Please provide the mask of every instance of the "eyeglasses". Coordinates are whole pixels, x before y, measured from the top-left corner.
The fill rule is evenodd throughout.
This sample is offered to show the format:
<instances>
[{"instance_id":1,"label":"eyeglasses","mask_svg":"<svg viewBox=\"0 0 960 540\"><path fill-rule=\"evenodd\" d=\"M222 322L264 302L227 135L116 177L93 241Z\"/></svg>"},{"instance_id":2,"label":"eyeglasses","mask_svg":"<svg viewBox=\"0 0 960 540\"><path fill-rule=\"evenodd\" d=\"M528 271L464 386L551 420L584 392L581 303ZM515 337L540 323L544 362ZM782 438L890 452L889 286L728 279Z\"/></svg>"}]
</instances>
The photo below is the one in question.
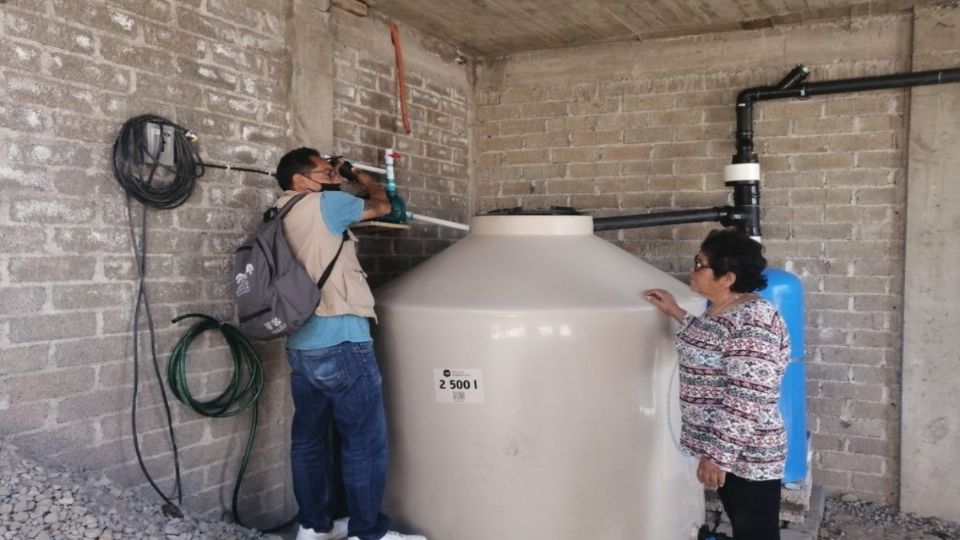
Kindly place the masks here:
<instances>
[{"instance_id":1,"label":"eyeglasses","mask_svg":"<svg viewBox=\"0 0 960 540\"><path fill-rule=\"evenodd\" d=\"M336 169L332 168L325 169L321 169L309 171L305 176L310 176L314 174L321 174L331 179L335 177L337 173Z\"/></svg>"},{"instance_id":2,"label":"eyeglasses","mask_svg":"<svg viewBox=\"0 0 960 540\"><path fill-rule=\"evenodd\" d=\"M696 272L704 268L710 267L709 266L709 265L701 261L699 257L695 255L693 268L694 272Z\"/></svg>"}]
</instances>

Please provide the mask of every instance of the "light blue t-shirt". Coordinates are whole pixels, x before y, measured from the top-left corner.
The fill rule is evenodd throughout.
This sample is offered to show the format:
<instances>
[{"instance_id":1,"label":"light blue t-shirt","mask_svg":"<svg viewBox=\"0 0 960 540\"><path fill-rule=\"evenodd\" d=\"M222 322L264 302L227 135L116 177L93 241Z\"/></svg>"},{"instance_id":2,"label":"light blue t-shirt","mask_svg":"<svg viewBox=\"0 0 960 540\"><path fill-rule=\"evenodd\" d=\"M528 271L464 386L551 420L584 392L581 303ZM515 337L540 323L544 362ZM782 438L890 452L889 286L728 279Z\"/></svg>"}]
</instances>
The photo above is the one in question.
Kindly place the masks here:
<instances>
[{"instance_id":1,"label":"light blue t-shirt","mask_svg":"<svg viewBox=\"0 0 960 540\"><path fill-rule=\"evenodd\" d=\"M334 346L344 342L368 342L372 340L368 318L348 314L325 317L311 316L305 325L287 339L286 347L298 350L318 349ZM361 220L364 205L363 200L347 193L332 191L327 191L320 196L320 208L324 223L331 233L340 237L350 224Z\"/></svg>"}]
</instances>

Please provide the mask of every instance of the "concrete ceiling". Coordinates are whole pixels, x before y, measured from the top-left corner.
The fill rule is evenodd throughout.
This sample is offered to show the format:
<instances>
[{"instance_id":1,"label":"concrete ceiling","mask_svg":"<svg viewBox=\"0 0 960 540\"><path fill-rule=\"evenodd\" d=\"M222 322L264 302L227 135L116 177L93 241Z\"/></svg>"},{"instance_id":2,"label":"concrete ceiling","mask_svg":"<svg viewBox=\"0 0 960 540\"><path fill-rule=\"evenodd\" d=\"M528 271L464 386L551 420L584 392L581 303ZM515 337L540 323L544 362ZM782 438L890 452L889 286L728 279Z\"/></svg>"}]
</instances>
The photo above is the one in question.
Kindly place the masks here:
<instances>
[{"instance_id":1,"label":"concrete ceiling","mask_svg":"<svg viewBox=\"0 0 960 540\"><path fill-rule=\"evenodd\" d=\"M767 27L781 24L888 13L934 2L921 0L865 0L860 2L845 0L487 0L363 0L368 4L390 17L458 47L465 53L477 57L494 57L526 51L622 40L642 40L703 33Z\"/></svg>"}]
</instances>

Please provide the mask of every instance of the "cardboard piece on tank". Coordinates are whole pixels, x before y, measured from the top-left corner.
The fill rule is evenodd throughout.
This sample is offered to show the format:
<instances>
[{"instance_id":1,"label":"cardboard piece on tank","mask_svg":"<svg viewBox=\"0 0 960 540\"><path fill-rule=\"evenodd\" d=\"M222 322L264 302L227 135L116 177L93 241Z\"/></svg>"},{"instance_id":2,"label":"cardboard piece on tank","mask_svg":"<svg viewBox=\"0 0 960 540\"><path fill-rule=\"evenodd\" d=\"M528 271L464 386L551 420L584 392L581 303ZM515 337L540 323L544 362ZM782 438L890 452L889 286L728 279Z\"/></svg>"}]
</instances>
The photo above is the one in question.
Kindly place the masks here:
<instances>
[{"instance_id":1,"label":"cardboard piece on tank","mask_svg":"<svg viewBox=\"0 0 960 540\"><path fill-rule=\"evenodd\" d=\"M349 228L354 229L362 229L366 231L391 230L401 230L410 228L410 224L400 224L373 220L371 221L364 221L352 224Z\"/></svg>"}]
</instances>

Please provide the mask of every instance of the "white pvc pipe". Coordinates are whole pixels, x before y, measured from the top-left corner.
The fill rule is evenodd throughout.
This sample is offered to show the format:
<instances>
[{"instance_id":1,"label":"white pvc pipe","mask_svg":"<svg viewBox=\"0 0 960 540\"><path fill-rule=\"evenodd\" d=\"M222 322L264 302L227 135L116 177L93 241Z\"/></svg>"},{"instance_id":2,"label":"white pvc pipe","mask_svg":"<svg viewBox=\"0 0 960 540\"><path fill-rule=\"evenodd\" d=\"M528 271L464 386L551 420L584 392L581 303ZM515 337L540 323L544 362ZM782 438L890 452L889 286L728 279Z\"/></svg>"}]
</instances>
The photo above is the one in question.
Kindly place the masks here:
<instances>
[{"instance_id":1,"label":"white pvc pipe","mask_svg":"<svg viewBox=\"0 0 960 540\"><path fill-rule=\"evenodd\" d=\"M394 162L395 157L399 157L399 154L396 154L392 148L389 148L384 151L385 161L385 171L387 182L386 190L389 195L392 195L396 193Z\"/></svg>"},{"instance_id":2,"label":"white pvc pipe","mask_svg":"<svg viewBox=\"0 0 960 540\"><path fill-rule=\"evenodd\" d=\"M384 175L387 173L386 169L364 164L360 163L351 163L354 168Z\"/></svg>"},{"instance_id":3,"label":"white pvc pipe","mask_svg":"<svg viewBox=\"0 0 960 540\"><path fill-rule=\"evenodd\" d=\"M395 184L394 165L396 155L393 149L386 149L384 154L387 168L381 168L361 163L351 162L353 167L358 169L385 175L388 182L387 187L388 191L396 190ZM432 217L419 215L412 212L407 212L407 219L420 221L436 225L465 231L469 231L469 226L464 224Z\"/></svg>"},{"instance_id":4,"label":"white pvc pipe","mask_svg":"<svg viewBox=\"0 0 960 540\"><path fill-rule=\"evenodd\" d=\"M446 220L415 214L412 212L408 212L407 215L408 219L420 221L450 228L467 231L469 230L469 226L464 224Z\"/></svg>"}]
</instances>

